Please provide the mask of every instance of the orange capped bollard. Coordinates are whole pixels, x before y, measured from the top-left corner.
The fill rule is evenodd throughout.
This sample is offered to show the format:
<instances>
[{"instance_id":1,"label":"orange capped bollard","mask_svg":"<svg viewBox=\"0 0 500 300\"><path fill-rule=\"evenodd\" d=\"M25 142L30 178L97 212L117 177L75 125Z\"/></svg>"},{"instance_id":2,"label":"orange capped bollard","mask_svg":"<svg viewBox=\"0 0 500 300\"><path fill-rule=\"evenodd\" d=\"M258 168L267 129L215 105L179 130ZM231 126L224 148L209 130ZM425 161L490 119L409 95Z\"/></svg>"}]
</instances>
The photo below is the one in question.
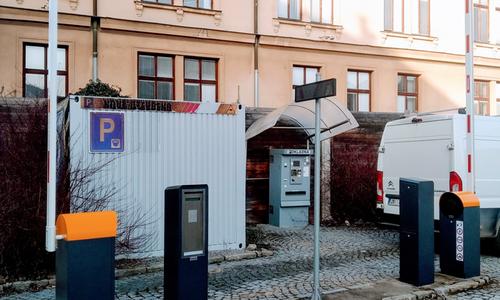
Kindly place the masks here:
<instances>
[{"instance_id":1,"label":"orange capped bollard","mask_svg":"<svg viewBox=\"0 0 500 300\"><path fill-rule=\"evenodd\" d=\"M466 278L472 277L480 275L480 205L478 197L474 194L470 192L447 192L442 195L439 202L440 208L440 265L442 273L459 277Z\"/></svg>"},{"instance_id":2,"label":"orange capped bollard","mask_svg":"<svg viewBox=\"0 0 500 300\"><path fill-rule=\"evenodd\" d=\"M57 235L63 237L57 241L56 260L56 300L69 299L73 300L88 299L114 299L115 279L115 268L114 264L115 254L115 239L117 231L117 214L113 211L64 214L59 215L56 223Z\"/></svg>"}]
</instances>

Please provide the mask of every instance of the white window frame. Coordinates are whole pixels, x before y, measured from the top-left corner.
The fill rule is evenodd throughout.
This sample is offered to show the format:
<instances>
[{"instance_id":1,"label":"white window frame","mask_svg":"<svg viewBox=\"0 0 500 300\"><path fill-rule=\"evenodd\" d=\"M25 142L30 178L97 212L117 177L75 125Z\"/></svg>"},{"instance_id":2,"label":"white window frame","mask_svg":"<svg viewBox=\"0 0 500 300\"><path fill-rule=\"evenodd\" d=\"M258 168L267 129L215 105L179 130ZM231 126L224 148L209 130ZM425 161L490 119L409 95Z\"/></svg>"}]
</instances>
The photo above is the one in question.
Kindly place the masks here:
<instances>
[{"instance_id":1,"label":"white window frame","mask_svg":"<svg viewBox=\"0 0 500 300\"><path fill-rule=\"evenodd\" d=\"M431 10L432 0L428 0L428 13L427 24L428 32L421 32L421 0L384 0L383 14L384 18L383 26L385 31L408 34L412 34L430 36L431 32ZM387 14L391 14L390 18L388 18Z\"/></svg>"}]
</instances>

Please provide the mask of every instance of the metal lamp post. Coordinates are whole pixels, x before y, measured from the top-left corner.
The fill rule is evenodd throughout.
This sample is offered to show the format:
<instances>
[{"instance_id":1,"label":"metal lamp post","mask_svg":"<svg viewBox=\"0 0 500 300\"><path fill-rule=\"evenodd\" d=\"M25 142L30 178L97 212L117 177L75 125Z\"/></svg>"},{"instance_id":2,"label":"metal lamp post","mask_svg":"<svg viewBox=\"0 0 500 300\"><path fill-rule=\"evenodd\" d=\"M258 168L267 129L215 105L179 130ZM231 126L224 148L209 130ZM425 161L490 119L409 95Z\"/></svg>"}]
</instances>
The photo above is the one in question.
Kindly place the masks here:
<instances>
[{"instance_id":1,"label":"metal lamp post","mask_svg":"<svg viewBox=\"0 0 500 300\"><path fill-rule=\"evenodd\" d=\"M49 31L48 64L48 80L49 84L48 91L49 96L48 103L48 139L47 166L48 170L47 175L47 201L46 224L46 250L53 253L56 249L56 229L55 225L56 217L56 156L57 150L56 146L57 142L57 93L58 89L57 70L57 54L58 40L57 36L58 22L58 0L49 0Z\"/></svg>"},{"instance_id":2,"label":"metal lamp post","mask_svg":"<svg viewBox=\"0 0 500 300\"><path fill-rule=\"evenodd\" d=\"M313 265L314 269L313 274L313 290L311 299L316 300L322 299L319 285L320 255L320 194L321 172L321 103L321 99L327 97L336 95L336 80L334 79L319 81L319 72L317 75L317 82L295 87L295 102L300 102L314 99L315 103L315 125L314 144L315 142L314 157L315 161L314 166L314 261Z\"/></svg>"}]
</instances>

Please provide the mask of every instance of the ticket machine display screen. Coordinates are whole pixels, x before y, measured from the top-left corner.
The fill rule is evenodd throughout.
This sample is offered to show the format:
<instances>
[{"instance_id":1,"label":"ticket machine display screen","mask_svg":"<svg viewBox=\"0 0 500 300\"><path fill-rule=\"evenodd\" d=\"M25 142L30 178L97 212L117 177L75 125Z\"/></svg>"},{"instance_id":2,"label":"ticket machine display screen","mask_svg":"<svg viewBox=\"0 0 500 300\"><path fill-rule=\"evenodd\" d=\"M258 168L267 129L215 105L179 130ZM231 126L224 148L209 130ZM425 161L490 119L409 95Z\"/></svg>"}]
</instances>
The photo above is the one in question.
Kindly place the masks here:
<instances>
[{"instance_id":1,"label":"ticket machine display screen","mask_svg":"<svg viewBox=\"0 0 500 300\"><path fill-rule=\"evenodd\" d=\"M186 191L183 193L182 218L182 226L183 230L182 235L182 252L184 257L195 256L204 254L204 236L205 238L204 229L204 221L203 219L205 215L204 210L205 210L204 203L204 191Z\"/></svg>"},{"instance_id":2,"label":"ticket machine display screen","mask_svg":"<svg viewBox=\"0 0 500 300\"><path fill-rule=\"evenodd\" d=\"M301 180L302 174L301 161L299 160L292 160L291 163L290 173L291 181L292 184L299 184L303 181Z\"/></svg>"}]
</instances>

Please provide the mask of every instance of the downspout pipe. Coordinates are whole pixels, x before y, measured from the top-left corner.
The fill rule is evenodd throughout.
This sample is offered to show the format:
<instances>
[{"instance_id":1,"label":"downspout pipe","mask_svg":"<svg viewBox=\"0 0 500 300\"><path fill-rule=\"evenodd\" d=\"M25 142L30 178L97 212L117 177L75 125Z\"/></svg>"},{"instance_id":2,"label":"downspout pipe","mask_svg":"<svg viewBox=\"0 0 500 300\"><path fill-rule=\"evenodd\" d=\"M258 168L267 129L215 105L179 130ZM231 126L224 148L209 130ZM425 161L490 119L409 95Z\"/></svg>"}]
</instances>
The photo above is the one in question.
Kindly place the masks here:
<instances>
[{"instance_id":1,"label":"downspout pipe","mask_svg":"<svg viewBox=\"0 0 500 300\"><path fill-rule=\"evenodd\" d=\"M99 21L97 6L97 0L93 0L93 15L91 19L92 37L92 80L95 81L98 79L98 32L100 20Z\"/></svg>"},{"instance_id":2,"label":"downspout pipe","mask_svg":"<svg viewBox=\"0 0 500 300\"><path fill-rule=\"evenodd\" d=\"M254 107L259 107L259 43L260 37L259 33L258 22L259 0L254 0L254 33L255 37L254 48Z\"/></svg>"}]
</instances>

